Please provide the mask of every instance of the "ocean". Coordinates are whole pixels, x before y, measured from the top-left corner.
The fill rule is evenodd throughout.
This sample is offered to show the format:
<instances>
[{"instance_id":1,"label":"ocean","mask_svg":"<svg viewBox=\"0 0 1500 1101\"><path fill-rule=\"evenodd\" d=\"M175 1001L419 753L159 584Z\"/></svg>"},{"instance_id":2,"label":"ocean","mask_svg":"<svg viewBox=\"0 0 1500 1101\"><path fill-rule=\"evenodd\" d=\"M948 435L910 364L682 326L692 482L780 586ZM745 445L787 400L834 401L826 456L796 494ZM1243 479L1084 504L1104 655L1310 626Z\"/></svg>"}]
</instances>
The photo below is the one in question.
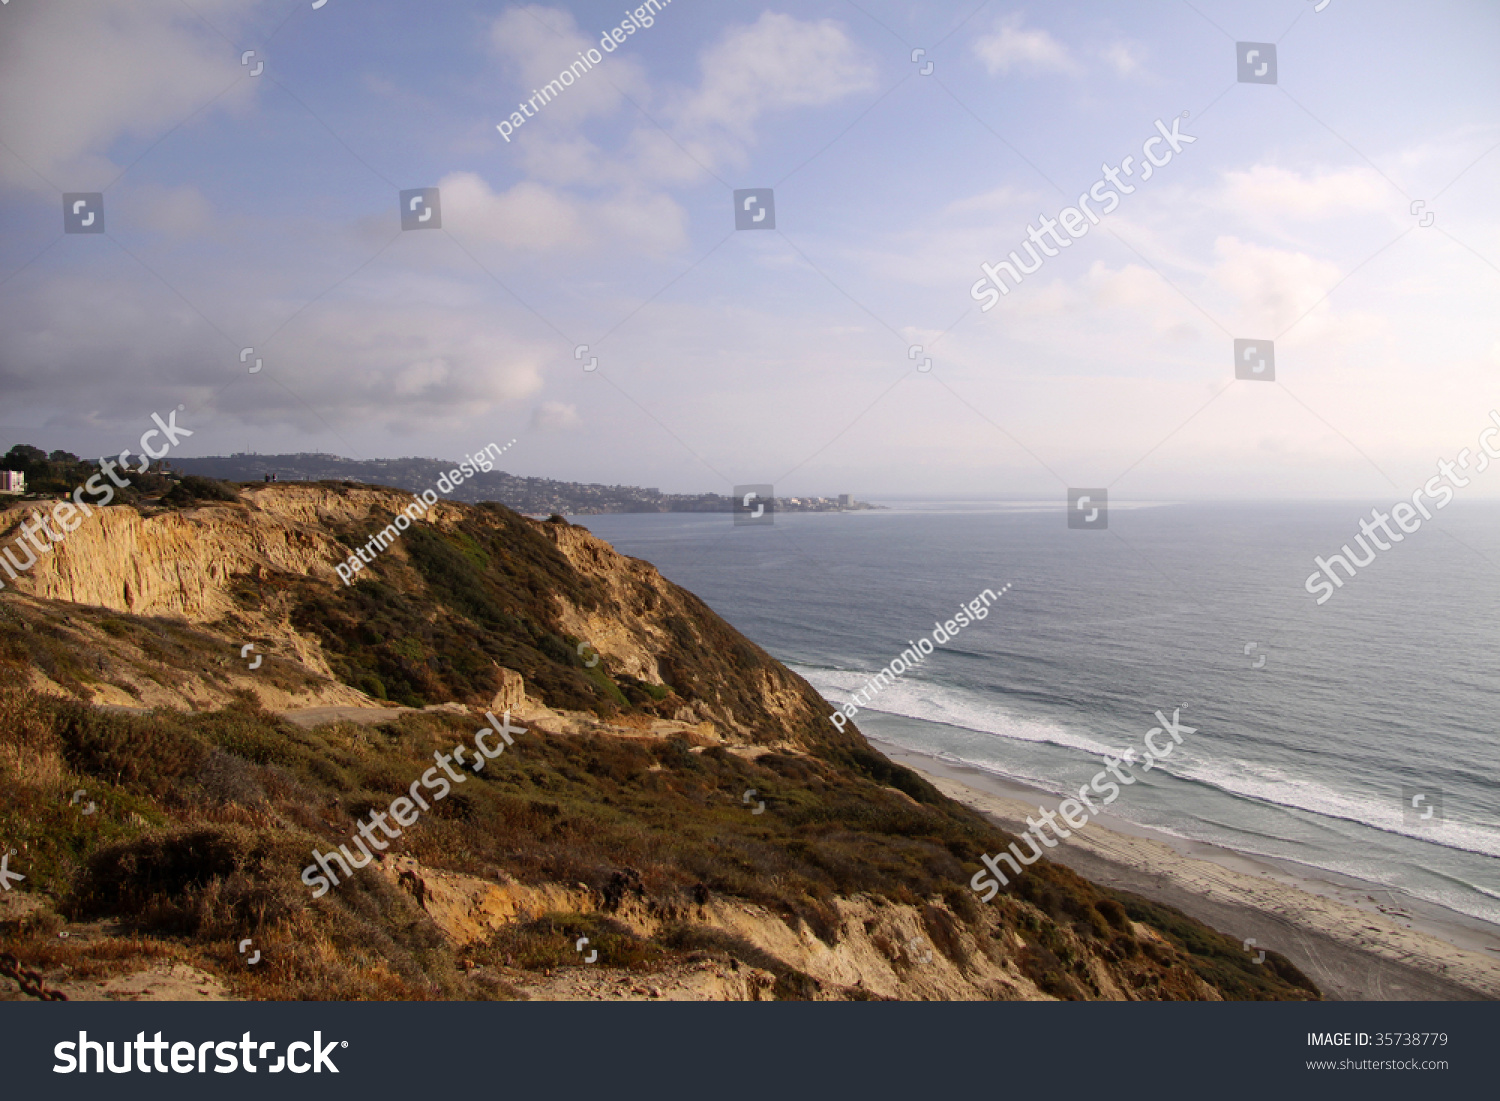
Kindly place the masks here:
<instances>
[{"instance_id":1,"label":"ocean","mask_svg":"<svg viewBox=\"0 0 1500 1101\"><path fill-rule=\"evenodd\" d=\"M1497 640L1500 636L1500 503L1459 501L1359 571L1320 606L1304 587L1316 555L1330 556L1353 538L1374 503L1111 504L1107 531L1069 530L1060 504L911 502L879 511L776 515L773 526L737 526L725 515L610 515L573 518L626 554L647 560L813 684L835 710L878 671L987 588L998 594L988 614L869 700L853 721L870 737L1066 796L1090 781L1108 754L1140 747L1159 710L1193 729L1169 757L1124 790L1106 813L1175 836L1358 879L1397 903L1403 893L1500 925L1500 785L1497 781Z\"/></svg>"}]
</instances>

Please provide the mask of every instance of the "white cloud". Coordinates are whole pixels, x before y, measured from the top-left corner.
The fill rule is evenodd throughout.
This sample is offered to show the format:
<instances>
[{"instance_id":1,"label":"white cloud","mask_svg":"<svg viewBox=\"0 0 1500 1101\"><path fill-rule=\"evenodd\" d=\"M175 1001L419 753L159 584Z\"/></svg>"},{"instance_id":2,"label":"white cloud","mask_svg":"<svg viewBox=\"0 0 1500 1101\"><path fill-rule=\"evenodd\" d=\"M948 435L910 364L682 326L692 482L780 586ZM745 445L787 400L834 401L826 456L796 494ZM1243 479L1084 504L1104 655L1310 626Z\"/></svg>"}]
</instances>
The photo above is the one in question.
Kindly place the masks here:
<instances>
[{"instance_id":1,"label":"white cloud","mask_svg":"<svg viewBox=\"0 0 1500 1101\"><path fill-rule=\"evenodd\" d=\"M1155 272L1139 264L1128 263L1113 271L1101 260L1091 263L1083 288L1090 297L1090 304L1099 310L1112 309L1128 311L1142 321L1149 321L1157 332L1179 331L1185 317L1195 321L1201 320L1192 307Z\"/></svg>"},{"instance_id":2,"label":"white cloud","mask_svg":"<svg viewBox=\"0 0 1500 1101\"><path fill-rule=\"evenodd\" d=\"M704 177L704 165L743 164L762 118L773 111L823 106L874 87L874 67L838 24L766 12L754 24L733 27L700 54L698 86L658 92L650 86L638 61L614 52L514 130L511 142L529 179L499 194L472 172L458 172L444 181L444 214L489 240L526 251L575 251L609 243L657 253L683 248L688 240L686 211L660 188L695 183ZM596 44L583 37L570 13L537 5L508 9L490 25L490 46L528 90L548 81ZM628 95L660 121L667 131L630 109L619 150L611 153L578 131L583 122L618 111ZM565 189L589 186L587 199Z\"/></svg>"},{"instance_id":3,"label":"white cloud","mask_svg":"<svg viewBox=\"0 0 1500 1101\"><path fill-rule=\"evenodd\" d=\"M1265 247L1244 242L1232 236L1222 236L1215 241L1215 253L1219 260L1212 273L1214 281L1237 299L1238 315L1249 327L1248 332L1270 327L1278 331L1291 324L1322 299L1342 278L1344 273L1332 262L1318 259L1305 253ZM1328 309L1326 301L1319 309Z\"/></svg>"},{"instance_id":4,"label":"white cloud","mask_svg":"<svg viewBox=\"0 0 1500 1101\"><path fill-rule=\"evenodd\" d=\"M687 213L668 195L628 193L590 203L535 181L524 181L499 194L474 172L459 172L441 179L444 221L457 233L466 234L516 250L536 252L575 252L606 245L621 244L655 253L683 248L687 240Z\"/></svg>"},{"instance_id":5,"label":"white cloud","mask_svg":"<svg viewBox=\"0 0 1500 1101\"><path fill-rule=\"evenodd\" d=\"M59 394L69 394L73 415L102 420L114 415L135 416L184 403L200 418L214 411L248 424L287 424L317 432L322 422L346 426L386 426L395 431L438 425L465 417L492 415L540 390L543 368L556 353L555 347L519 338L489 313L459 305L439 306L387 294L358 301L323 301L256 354L265 360L263 372L247 376L221 341L189 308L168 298L151 283L65 277L34 286L28 295L6 302L0 320L6 339L7 362L0 368L0 388L17 408L49 407Z\"/></svg>"},{"instance_id":6,"label":"white cloud","mask_svg":"<svg viewBox=\"0 0 1500 1101\"><path fill-rule=\"evenodd\" d=\"M530 424L533 429L545 431L560 431L577 427L581 422L575 405L552 401L544 402L533 411Z\"/></svg>"},{"instance_id":7,"label":"white cloud","mask_svg":"<svg viewBox=\"0 0 1500 1101\"><path fill-rule=\"evenodd\" d=\"M1370 168L1351 168L1334 171L1316 171L1305 174L1274 166L1258 164L1246 171L1229 171L1224 176L1224 205L1241 212L1271 217L1293 217L1305 219L1320 219L1332 214L1355 214L1390 210L1399 195Z\"/></svg>"},{"instance_id":8,"label":"white cloud","mask_svg":"<svg viewBox=\"0 0 1500 1101\"><path fill-rule=\"evenodd\" d=\"M1004 18L992 34L978 38L974 45L975 52L991 75L1008 74L1014 68L1036 72L1051 71L1074 74L1080 69L1067 49L1043 29L1022 29L1023 16L1018 13Z\"/></svg>"},{"instance_id":9,"label":"white cloud","mask_svg":"<svg viewBox=\"0 0 1500 1101\"><path fill-rule=\"evenodd\" d=\"M535 4L506 9L490 26L490 46L519 82L517 104L500 103L497 109L507 115L519 109L518 101L529 99L535 91L554 80L598 43L581 34L571 12ZM527 119L525 126L535 125L554 132L564 131L589 118L610 115L619 109L626 93L637 100L648 96L649 90L640 65L635 59L613 54L581 74L574 69L574 82L536 111L536 118Z\"/></svg>"},{"instance_id":10,"label":"white cloud","mask_svg":"<svg viewBox=\"0 0 1500 1101\"><path fill-rule=\"evenodd\" d=\"M744 146L754 143L754 127L764 113L790 108L824 106L852 94L873 89L875 71L872 64L833 20L804 21L788 15L765 11L755 24L733 29L700 57L701 86L681 99L671 113L677 128L700 143L706 155L742 159Z\"/></svg>"},{"instance_id":11,"label":"white cloud","mask_svg":"<svg viewBox=\"0 0 1500 1101\"><path fill-rule=\"evenodd\" d=\"M874 67L838 24L766 12L754 24L734 26L700 54L698 86L659 91L650 85L638 60L614 52L514 129L510 140L530 183L495 196L471 174L457 173L455 202L473 205L493 239L527 249L576 248L607 238L656 252L680 247L686 240L687 219L677 203L656 189L701 182L707 167L744 163L763 117L772 112L823 106L874 87ZM570 12L534 5L509 9L491 24L491 47L528 90L551 79L595 44L581 35ZM608 151L579 131L584 121L618 111L628 95L662 125L629 108L625 111L618 150ZM570 198L561 188L590 187L590 199ZM598 199L599 190L615 189L614 197ZM452 204L444 192L445 217Z\"/></svg>"},{"instance_id":12,"label":"white cloud","mask_svg":"<svg viewBox=\"0 0 1500 1101\"><path fill-rule=\"evenodd\" d=\"M480 312L420 304L364 301L322 305L304 328L280 341L272 361L297 396L328 419L359 420L408 424L488 414L534 394L542 385L541 369L552 353L522 341ZM255 387L243 384L235 388L233 408L238 412L254 405ZM271 396L267 388L261 392L279 416L286 416L286 395ZM317 372L297 372L297 364L317 363Z\"/></svg>"},{"instance_id":13,"label":"white cloud","mask_svg":"<svg viewBox=\"0 0 1500 1101\"><path fill-rule=\"evenodd\" d=\"M256 83L245 79L236 55L186 7L174 0L50 0L46 3L19 3L4 9L5 32L0 37L0 129L15 155L0 150L0 182L51 193L54 188L36 177L39 172L63 190L94 190L106 186L122 168L109 159L106 149L123 134L151 140L185 120L217 96L218 109L243 107L255 93ZM231 32L255 0L199 0L196 7L203 18Z\"/></svg>"},{"instance_id":14,"label":"white cloud","mask_svg":"<svg viewBox=\"0 0 1500 1101\"><path fill-rule=\"evenodd\" d=\"M1115 69L1118 75L1125 77L1133 76L1142 71L1143 50L1136 44L1122 41L1114 43L1100 51L1100 56Z\"/></svg>"},{"instance_id":15,"label":"white cloud","mask_svg":"<svg viewBox=\"0 0 1500 1101\"><path fill-rule=\"evenodd\" d=\"M546 251L581 248L588 243L589 236L577 205L570 199L539 183L524 181L501 193L494 192L480 176L471 172L458 172L440 179L445 221L452 229L512 248L530 251Z\"/></svg>"}]
</instances>

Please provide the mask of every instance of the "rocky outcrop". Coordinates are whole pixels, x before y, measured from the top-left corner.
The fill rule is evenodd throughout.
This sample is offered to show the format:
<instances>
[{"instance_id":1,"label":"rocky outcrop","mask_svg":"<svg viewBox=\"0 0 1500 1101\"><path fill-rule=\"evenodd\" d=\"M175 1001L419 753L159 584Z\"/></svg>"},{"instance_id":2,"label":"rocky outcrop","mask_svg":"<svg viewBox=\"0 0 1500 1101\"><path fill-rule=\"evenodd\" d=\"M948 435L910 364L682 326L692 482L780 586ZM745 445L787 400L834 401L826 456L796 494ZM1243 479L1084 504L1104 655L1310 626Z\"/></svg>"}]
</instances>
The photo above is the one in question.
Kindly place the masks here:
<instances>
[{"instance_id":1,"label":"rocky outcrop","mask_svg":"<svg viewBox=\"0 0 1500 1101\"><path fill-rule=\"evenodd\" d=\"M527 705L524 678L516 671L497 666L501 680L501 686L490 702L489 710L497 713L510 712L520 713Z\"/></svg>"},{"instance_id":2,"label":"rocky outcrop","mask_svg":"<svg viewBox=\"0 0 1500 1101\"><path fill-rule=\"evenodd\" d=\"M862 897L837 900L841 931L836 945L826 944L805 927L795 931L780 917L759 906L734 899L713 898L695 907L687 917L696 925L733 936L818 981L822 997L841 1000L856 996L927 1000L1010 1000L1047 998L1009 957L997 964L970 934L961 934L952 959L930 944L919 908ZM381 871L409 894L457 947L480 943L514 922L548 914L605 912L643 937L654 937L666 924L682 920L684 914L663 915L632 899L616 905L583 887L528 886L506 878L497 881L427 868L412 858L402 857L385 860ZM1018 937L1011 947L1024 950L1026 942ZM759 989L753 986L739 991L747 997ZM947 913L940 899L933 903Z\"/></svg>"},{"instance_id":3,"label":"rocky outcrop","mask_svg":"<svg viewBox=\"0 0 1500 1101\"><path fill-rule=\"evenodd\" d=\"M201 629L223 677L198 677L177 668L171 686L149 676L130 676L126 670L150 668L151 657L104 631L89 631L85 622L71 621L89 650L114 657L123 677L91 682L95 702L128 705L203 707L221 705L239 691L251 691L269 708L373 704L363 692L337 682L319 644L289 624L291 600L280 596L254 606L235 596L239 584L300 576L325 584L341 584L333 568L349 551L324 524L370 516L371 508L389 499L385 493L339 495L300 486L279 494L246 492L246 505L214 505L181 511L141 510L123 505L100 509L16 579L8 579L11 590L40 600L181 621ZM239 649L253 641L263 659L270 651L311 678L291 692L267 677L235 676L255 659L248 655L240 667L230 664ZM0 544L10 544L33 510L25 504L0 511ZM68 691L40 671L33 685L47 691Z\"/></svg>"},{"instance_id":4,"label":"rocky outcrop","mask_svg":"<svg viewBox=\"0 0 1500 1101\"><path fill-rule=\"evenodd\" d=\"M279 510L273 512L245 506L221 505L176 512L144 513L126 505L99 509L12 585L18 590L41 598L102 607L145 616L175 616L196 623L210 622L236 609L229 590L235 578L267 572L319 576L338 581L332 566L348 556L329 532ZM0 542L11 542L31 511L27 505L0 511ZM290 510L304 516L307 507Z\"/></svg>"}]
</instances>

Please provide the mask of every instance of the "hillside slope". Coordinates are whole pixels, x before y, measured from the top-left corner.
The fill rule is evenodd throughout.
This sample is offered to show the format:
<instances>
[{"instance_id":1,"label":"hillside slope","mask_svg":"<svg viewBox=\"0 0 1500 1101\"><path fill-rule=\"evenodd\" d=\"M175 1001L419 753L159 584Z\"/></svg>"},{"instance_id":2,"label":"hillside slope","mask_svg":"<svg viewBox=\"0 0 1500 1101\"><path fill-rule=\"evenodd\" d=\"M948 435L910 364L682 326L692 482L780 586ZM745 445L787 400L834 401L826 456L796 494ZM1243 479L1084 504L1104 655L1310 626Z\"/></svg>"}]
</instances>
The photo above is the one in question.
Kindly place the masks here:
<instances>
[{"instance_id":1,"label":"hillside slope","mask_svg":"<svg viewBox=\"0 0 1500 1101\"><path fill-rule=\"evenodd\" d=\"M979 857L1011 839L870 748L852 726L840 734L816 691L651 568L564 521L531 522L497 505L436 505L345 585L335 569L412 502L398 491L341 484L244 486L235 501L184 508L104 508L0 594L0 838L26 882L0 900L0 929L15 955L69 995L346 998L643 997L724 998L1310 998L1318 995L1284 960L1256 967L1236 943L1170 911L1101 890L1044 860L986 907L967 888ZM314 855L374 851L375 858L320 891ZM512 717L500 753L467 759L454 747L481 746L487 711ZM463 769L417 812L412 803L445 757ZM0 511L0 544L9 543L27 510ZM377 833L376 814L389 813L406 829Z\"/></svg>"}]
</instances>

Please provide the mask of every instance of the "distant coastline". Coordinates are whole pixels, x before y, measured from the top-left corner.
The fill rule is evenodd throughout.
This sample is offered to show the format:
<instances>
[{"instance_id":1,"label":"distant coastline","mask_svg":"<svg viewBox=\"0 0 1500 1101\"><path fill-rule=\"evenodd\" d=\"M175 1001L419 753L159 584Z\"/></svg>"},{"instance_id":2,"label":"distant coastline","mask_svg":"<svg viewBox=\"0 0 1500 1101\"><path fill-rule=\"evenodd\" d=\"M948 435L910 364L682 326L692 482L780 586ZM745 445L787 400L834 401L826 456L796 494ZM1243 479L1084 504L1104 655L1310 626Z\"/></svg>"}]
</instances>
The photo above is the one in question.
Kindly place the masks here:
<instances>
[{"instance_id":1,"label":"distant coastline","mask_svg":"<svg viewBox=\"0 0 1500 1101\"><path fill-rule=\"evenodd\" d=\"M655 488L580 483L513 475L496 470L476 474L451 496L468 504L494 500L520 513L532 515L590 515L632 513L732 513L733 497L720 494L666 494ZM238 482L255 482L272 475L279 481L348 481L414 491L424 488L453 464L435 459L415 458L355 460L327 454L309 453L266 455L239 453L226 457L183 458L171 464L180 473ZM883 508L845 495L775 497L776 512L836 512L869 510Z\"/></svg>"}]
</instances>

